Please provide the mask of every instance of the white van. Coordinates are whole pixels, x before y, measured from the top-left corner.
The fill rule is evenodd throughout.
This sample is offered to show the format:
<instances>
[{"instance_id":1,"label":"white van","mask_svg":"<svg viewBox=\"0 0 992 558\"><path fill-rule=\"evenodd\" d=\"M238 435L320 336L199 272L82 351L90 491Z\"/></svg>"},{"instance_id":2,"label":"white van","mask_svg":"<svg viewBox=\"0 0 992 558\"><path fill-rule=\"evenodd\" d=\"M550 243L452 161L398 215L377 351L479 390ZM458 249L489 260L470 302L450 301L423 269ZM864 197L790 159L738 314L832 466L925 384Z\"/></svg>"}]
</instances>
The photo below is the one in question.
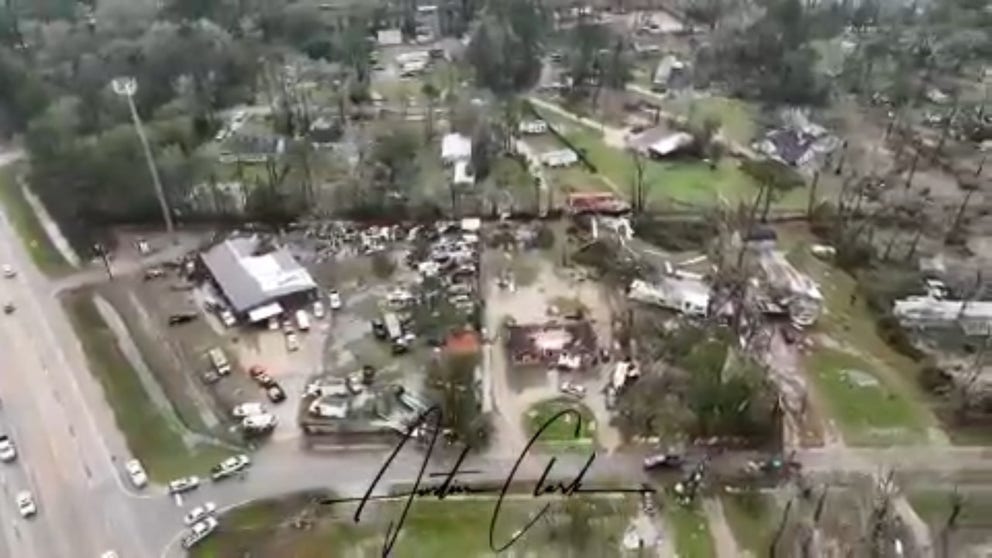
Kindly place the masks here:
<instances>
[{"instance_id":1,"label":"white van","mask_svg":"<svg viewBox=\"0 0 992 558\"><path fill-rule=\"evenodd\" d=\"M231 365L222 349L215 347L208 352L209 359L218 374L222 376L229 374L231 371Z\"/></svg>"},{"instance_id":2,"label":"white van","mask_svg":"<svg viewBox=\"0 0 992 558\"><path fill-rule=\"evenodd\" d=\"M300 309L295 314L297 325L300 331L308 331L310 327L309 317L304 309Z\"/></svg>"}]
</instances>

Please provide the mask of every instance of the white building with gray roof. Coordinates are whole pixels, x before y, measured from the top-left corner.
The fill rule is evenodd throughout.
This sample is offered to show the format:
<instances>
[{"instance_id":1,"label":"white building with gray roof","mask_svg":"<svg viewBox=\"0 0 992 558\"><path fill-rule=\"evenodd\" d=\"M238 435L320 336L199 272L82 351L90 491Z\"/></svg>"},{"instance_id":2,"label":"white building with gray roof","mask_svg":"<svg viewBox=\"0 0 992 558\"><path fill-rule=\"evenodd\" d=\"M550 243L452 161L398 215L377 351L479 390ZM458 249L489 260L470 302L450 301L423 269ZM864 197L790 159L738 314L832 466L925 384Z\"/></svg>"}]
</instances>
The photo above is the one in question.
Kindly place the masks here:
<instances>
[{"instance_id":1,"label":"white building with gray roof","mask_svg":"<svg viewBox=\"0 0 992 558\"><path fill-rule=\"evenodd\" d=\"M313 300L317 290L317 285L307 270L300 265L284 246L268 251L262 251L262 244L257 236L230 238L214 246L201 254L201 261L233 312L251 323L262 321Z\"/></svg>"}]
</instances>

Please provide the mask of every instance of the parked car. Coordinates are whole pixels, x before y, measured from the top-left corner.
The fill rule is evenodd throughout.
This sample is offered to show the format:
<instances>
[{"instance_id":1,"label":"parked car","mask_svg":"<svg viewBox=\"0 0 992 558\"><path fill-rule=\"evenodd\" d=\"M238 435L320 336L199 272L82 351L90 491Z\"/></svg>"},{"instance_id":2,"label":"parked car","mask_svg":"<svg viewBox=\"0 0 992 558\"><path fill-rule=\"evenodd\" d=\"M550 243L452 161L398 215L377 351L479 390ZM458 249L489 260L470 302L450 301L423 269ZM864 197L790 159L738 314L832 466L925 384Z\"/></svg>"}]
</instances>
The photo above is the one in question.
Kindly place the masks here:
<instances>
[{"instance_id":1,"label":"parked car","mask_svg":"<svg viewBox=\"0 0 992 558\"><path fill-rule=\"evenodd\" d=\"M211 470L211 478L215 481L221 480L225 478L241 471L250 465L250 460L247 455L241 454L226 459L214 466Z\"/></svg>"},{"instance_id":2,"label":"parked car","mask_svg":"<svg viewBox=\"0 0 992 558\"><path fill-rule=\"evenodd\" d=\"M586 393L586 387L571 381L564 381L559 385L559 390L563 393L579 398L583 398Z\"/></svg>"},{"instance_id":3,"label":"parked car","mask_svg":"<svg viewBox=\"0 0 992 558\"><path fill-rule=\"evenodd\" d=\"M8 435L0 435L0 461L6 462L10 462L16 459L17 455L16 449L12 440Z\"/></svg>"},{"instance_id":4,"label":"parked car","mask_svg":"<svg viewBox=\"0 0 992 558\"><path fill-rule=\"evenodd\" d=\"M341 296L338 291L334 290L328 291L328 299L329 307L333 310L340 310L343 306L343 302Z\"/></svg>"},{"instance_id":5,"label":"parked car","mask_svg":"<svg viewBox=\"0 0 992 558\"><path fill-rule=\"evenodd\" d=\"M228 309L224 309L219 312L219 317L221 321L225 327L233 327L237 323L233 313Z\"/></svg>"},{"instance_id":6,"label":"parked car","mask_svg":"<svg viewBox=\"0 0 992 558\"><path fill-rule=\"evenodd\" d=\"M16 272L12 266L8 264L4 264L2 267L3 276L6 278L12 278L16 276Z\"/></svg>"},{"instance_id":7,"label":"parked car","mask_svg":"<svg viewBox=\"0 0 992 558\"><path fill-rule=\"evenodd\" d=\"M643 468L646 470L652 470L662 468L667 468L676 469L680 468L684 465L685 461L684 457L679 454L665 453L648 456L643 460Z\"/></svg>"},{"instance_id":8,"label":"parked car","mask_svg":"<svg viewBox=\"0 0 992 558\"><path fill-rule=\"evenodd\" d=\"M168 324L171 326L180 325L191 322L197 318L197 313L178 313L176 314L172 314L168 319Z\"/></svg>"},{"instance_id":9,"label":"parked car","mask_svg":"<svg viewBox=\"0 0 992 558\"><path fill-rule=\"evenodd\" d=\"M286 400L286 395L284 389L277 383L274 382L270 385L266 386L265 390L267 396L272 403L280 403Z\"/></svg>"},{"instance_id":10,"label":"parked car","mask_svg":"<svg viewBox=\"0 0 992 558\"><path fill-rule=\"evenodd\" d=\"M4 304L4 310L5 314L11 314L16 310L15 306L12 302L8 302Z\"/></svg>"},{"instance_id":11,"label":"parked car","mask_svg":"<svg viewBox=\"0 0 992 558\"><path fill-rule=\"evenodd\" d=\"M16 502L19 513L22 517L27 518L36 515L37 511L37 506L33 497L30 491L25 490L19 492L16 496Z\"/></svg>"},{"instance_id":12,"label":"parked car","mask_svg":"<svg viewBox=\"0 0 992 558\"><path fill-rule=\"evenodd\" d=\"M306 311L302 309L296 311L295 318L296 324L299 330L305 332L310 329L310 322L309 317Z\"/></svg>"},{"instance_id":13,"label":"parked car","mask_svg":"<svg viewBox=\"0 0 992 558\"><path fill-rule=\"evenodd\" d=\"M250 377L258 383L265 386L268 381L271 381L271 377L267 373L265 367L258 365L252 365L249 369L249 373Z\"/></svg>"},{"instance_id":14,"label":"parked car","mask_svg":"<svg viewBox=\"0 0 992 558\"><path fill-rule=\"evenodd\" d=\"M201 378L204 383L208 385L212 385L220 380L221 376L212 370L208 370L202 373Z\"/></svg>"},{"instance_id":15,"label":"parked car","mask_svg":"<svg viewBox=\"0 0 992 558\"><path fill-rule=\"evenodd\" d=\"M287 350L291 352L296 351L300 348L300 345L298 336L295 332L291 332L286 335L286 344Z\"/></svg>"},{"instance_id":16,"label":"parked car","mask_svg":"<svg viewBox=\"0 0 992 558\"><path fill-rule=\"evenodd\" d=\"M209 516L199 522L195 523L191 526L190 531L182 540L182 545L185 549L189 549L203 540L213 532L218 527L218 522L216 518Z\"/></svg>"},{"instance_id":17,"label":"parked car","mask_svg":"<svg viewBox=\"0 0 992 558\"><path fill-rule=\"evenodd\" d=\"M319 301L315 301L312 308L312 312L315 319L323 319L325 315L325 311L323 303Z\"/></svg>"},{"instance_id":18,"label":"parked car","mask_svg":"<svg viewBox=\"0 0 992 558\"><path fill-rule=\"evenodd\" d=\"M168 483L168 490L170 494L178 494L187 492L196 489L200 483L200 479L196 476L189 476L176 479Z\"/></svg>"},{"instance_id":19,"label":"parked car","mask_svg":"<svg viewBox=\"0 0 992 558\"><path fill-rule=\"evenodd\" d=\"M144 279L147 281L161 278L165 276L165 270L158 268L150 268L145 271L144 275Z\"/></svg>"},{"instance_id":20,"label":"parked car","mask_svg":"<svg viewBox=\"0 0 992 558\"><path fill-rule=\"evenodd\" d=\"M238 418L242 418L254 415L258 415L265 412L265 408L263 404L258 402L247 402L235 406L232 410L232 415Z\"/></svg>"},{"instance_id":21,"label":"parked car","mask_svg":"<svg viewBox=\"0 0 992 558\"><path fill-rule=\"evenodd\" d=\"M106 552L102 553L100 558L119 558L119 555L114 551L104 551Z\"/></svg>"},{"instance_id":22,"label":"parked car","mask_svg":"<svg viewBox=\"0 0 992 558\"><path fill-rule=\"evenodd\" d=\"M269 318L267 326L270 331L275 331L279 329L279 322L277 318L273 317Z\"/></svg>"},{"instance_id":23,"label":"parked car","mask_svg":"<svg viewBox=\"0 0 992 558\"><path fill-rule=\"evenodd\" d=\"M140 461L136 459L130 459L125 464L125 469L132 484L136 488L141 489L147 485L147 475Z\"/></svg>"},{"instance_id":24,"label":"parked car","mask_svg":"<svg viewBox=\"0 0 992 558\"><path fill-rule=\"evenodd\" d=\"M192 525L215 513L217 508L215 503L211 502L207 502L202 505L196 507L184 516L184 523L187 525Z\"/></svg>"},{"instance_id":25,"label":"parked car","mask_svg":"<svg viewBox=\"0 0 992 558\"><path fill-rule=\"evenodd\" d=\"M246 433L258 434L262 434L270 431L276 427L278 422L277 418L273 415L268 413L261 413L247 416L242 421L242 427Z\"/></svg>"}]
</instances>

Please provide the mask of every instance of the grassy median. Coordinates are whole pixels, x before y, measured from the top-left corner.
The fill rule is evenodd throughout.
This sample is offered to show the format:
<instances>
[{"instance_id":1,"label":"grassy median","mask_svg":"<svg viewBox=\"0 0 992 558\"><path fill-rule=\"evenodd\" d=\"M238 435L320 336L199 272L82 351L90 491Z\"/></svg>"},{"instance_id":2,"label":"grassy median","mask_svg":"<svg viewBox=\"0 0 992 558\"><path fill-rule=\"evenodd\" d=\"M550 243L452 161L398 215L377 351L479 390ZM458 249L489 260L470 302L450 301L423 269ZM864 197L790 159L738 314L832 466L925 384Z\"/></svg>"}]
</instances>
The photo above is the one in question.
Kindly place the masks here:
<instances>
[{"instance_id":1,"label":"grassy median","mask_svg":"<svg viewBox=\"0 0 992 558\"><path fill-rule=\"evenodd\" d=\"M131 453L142 461L152 479L161 482L187 474L203 474L214 464L231 453L219 447L201 445L191 450L183 441L180 429L162 414L146 392L137 374L119 348L117 338L101 317L90 294L75 293L64 297L63 303L83 347L90 369L102 386L106 400L112 409L118 426L126 438Z\"/></svg>"},{"instance_id":2,"label":"grassy median","mask_svg":"<svg viewBox=\"0 0 992 558\"><path fill-rule=\"evenodd\" d=\"M715 545L709 529L708 521L702 509L696 504L685 506L670 500L665 507L665 514L667 522L674 533L674 544L677 555L683 558L714 558L716 554Z\"/></svg>"},{"instance_id":3,"label":"grassy median","mask_svg":"<svg viewBox=\"0 0 992 558\"><path fill-rule=\"evenodd\" d=\"M17 183L16 177L25 167L19 163L15 163L0 169L0 201L4 205L6 215L20 237L35 265L44 273L51 276L67 273L71 268L52 243Z\"/></svg>"},{"instance_id":4,"label":"grassy median","mask_svg":"<svg viewBox=\"0 0 992 558\"><path fill-rule=\"evenodd\" d=\"M255 502L227 513L220 520L219 531L191 550L191 558L239 558L250 556L311 558L341 556L360 558L381 556L388 523L398 518L405 503L401 500L371 503L364 511L358 524L353 521L355 506L351 504L319 505L315 494L297 494L282 499ZM636 508L636 500L631 498L584 497L552 502L547 514L503 554L509 555L550 557L593 556L605 558L637 555L636 551L623 551L621 541ZM450 556L469 557L496 555L489 547L489 530L496 499L491 497L446 500L418 499L411 507L391 555L398 557ZM503 502L495 532L496 544L501 546L548 501L535 500L531 495L510 494ZM293 525L303 520L309 528L299 529Z\"/></svg>"}]
</instances>

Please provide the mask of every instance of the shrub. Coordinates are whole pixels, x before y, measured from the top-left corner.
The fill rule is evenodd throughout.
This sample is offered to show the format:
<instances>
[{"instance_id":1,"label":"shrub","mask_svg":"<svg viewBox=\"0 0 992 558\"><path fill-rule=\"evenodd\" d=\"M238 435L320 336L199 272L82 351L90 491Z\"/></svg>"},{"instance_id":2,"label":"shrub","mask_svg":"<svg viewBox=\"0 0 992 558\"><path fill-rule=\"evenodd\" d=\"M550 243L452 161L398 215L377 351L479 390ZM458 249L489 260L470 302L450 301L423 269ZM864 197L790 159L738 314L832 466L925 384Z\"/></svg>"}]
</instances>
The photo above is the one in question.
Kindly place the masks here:
<instances>
[{"instance_id":1,"label":"shrub","mask_svg":"<svg viewBox=\"0 0 992 558\"><path fill-rule=\"evenodd\" d=\"M372 271L379 279L388 279L395 272L396 265L391 256L385 252L378 252L372 256Z\"/></svg>"},{"instance_id":2,"label":"shrub","mask_svg":"<svg viewBox=\"0 0 992 558\"><path fill-rule=\"evenodd\" d=\"M538 229L534 238L534 246L540 249L545 250L551 249L555 243L555 236L553 231L547 226L542 224Z\"/></svg>"},{"instance_id":3,"label":"shrub","mask_svg":"<svg viewBox=\"0 0 992 558\"><path fill-rule=\"evenodd\" d=\"M895 350L914 360L922 360L926 355L916 347L909 336L898 322L895 317L888 313L879 318L876 323L876 327L880 337L891 347Z\"/></svg>"}]
</instances>

